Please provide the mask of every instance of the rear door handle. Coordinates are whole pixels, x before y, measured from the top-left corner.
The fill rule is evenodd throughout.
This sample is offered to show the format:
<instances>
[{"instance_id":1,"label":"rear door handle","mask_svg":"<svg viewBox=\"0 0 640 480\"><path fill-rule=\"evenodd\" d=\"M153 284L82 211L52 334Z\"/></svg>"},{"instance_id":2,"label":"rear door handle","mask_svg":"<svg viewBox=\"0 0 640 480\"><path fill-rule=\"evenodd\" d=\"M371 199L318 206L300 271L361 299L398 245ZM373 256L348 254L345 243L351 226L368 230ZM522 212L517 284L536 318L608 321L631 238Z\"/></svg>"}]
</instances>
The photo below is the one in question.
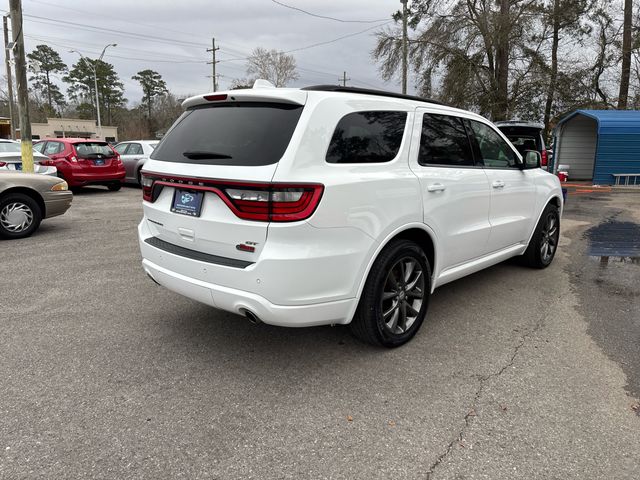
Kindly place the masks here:
<instances>
[{"instance_id":1,"label":"rear door handle","mask_svg":"<svg viewBox=\"0 0 640 480\"><path fill-rule=\"evenodd\" d=\"M492 183L492 187L497 189L498 188L504 188L505 186L505 182L500 180L497 180Z\"/></svg>"},{"instance_id":2,"label":"rear door handle","mask_svg":"<svg viewBox=\"0 0 640 480\"><path fill-rule=\"evenodd\" d=\"M428 186L427 189L430 192L444 191L446 187L443 185L439 183L435 183Z\"/></svg>"}]
</instances>

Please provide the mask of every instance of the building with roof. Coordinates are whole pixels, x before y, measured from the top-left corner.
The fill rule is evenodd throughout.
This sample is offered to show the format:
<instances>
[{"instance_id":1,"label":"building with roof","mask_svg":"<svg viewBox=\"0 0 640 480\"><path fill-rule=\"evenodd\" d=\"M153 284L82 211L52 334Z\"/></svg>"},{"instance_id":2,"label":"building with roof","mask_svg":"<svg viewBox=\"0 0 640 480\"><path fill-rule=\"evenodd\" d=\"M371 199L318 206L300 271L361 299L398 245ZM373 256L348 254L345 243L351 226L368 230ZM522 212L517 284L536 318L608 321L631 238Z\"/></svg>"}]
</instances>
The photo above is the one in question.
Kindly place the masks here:
<instances>
[{"instance_id":1,"label":"building with roof","mask_svg":"<svg viewBox=\"0 0 640 480\"><path fill-rule=\"evenodd\" d=\"M102 126L102 135L98 130L95 120L90 120L67 118L47 118L47 123L37 123L33 122L31 126L32 130L32 138L36 140L48 138L57 138L74 137L92 139L102 138L110 142L116 142L118 138L117 126Z\"/></svg>"},{"instance_id":2,"label":"building with roof","mask_svg":"<svg viewBox=\"0 0 640 480\"><path fill-rule=\"evenodd\" d=\"M559 165L567 166L570 180L587 180L599 185L613 185L617 183L629 182L635 185L640 185L640 111L630 110L579 110L567 116L558 123L554 135L554 170L557 171Z\"/></svg>"}]
</instances>

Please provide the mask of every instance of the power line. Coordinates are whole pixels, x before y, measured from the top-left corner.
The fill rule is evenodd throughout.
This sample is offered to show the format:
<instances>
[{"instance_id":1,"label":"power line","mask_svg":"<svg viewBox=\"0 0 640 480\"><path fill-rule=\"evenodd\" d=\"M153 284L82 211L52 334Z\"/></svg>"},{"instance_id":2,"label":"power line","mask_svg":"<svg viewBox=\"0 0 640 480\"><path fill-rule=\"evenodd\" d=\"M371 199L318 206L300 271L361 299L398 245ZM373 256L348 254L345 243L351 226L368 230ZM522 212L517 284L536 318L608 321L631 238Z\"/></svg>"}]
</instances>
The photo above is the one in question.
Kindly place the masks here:
<instances>
[{"instance_id":1,"label":"power line","mask_svg":"<svg viewBox=\"0 0 640 480\"><path fill-rule=\"evenodd\" d=\"M135 49L119 46L118 51L127 51L142 54L146 56L160 56L162 60L169 58L183 60L195 61L199 63L201 60L196 59L198 57L174 54L168 56L163 53L154 52L146 50ZM27 37L56 45L55 41L72 42L74 49L77 44L77 39L72 39L63 37L36 35L38 36L30 35L24 35ZM82 42L84 46L103 47L95 43ZM60 45L66 47L70 45Z\"/></svg>"},{"instance_id":2,"label":"power line","mask_svg":"<svg viewBox=\"0 0 640 480\"><path fill-rule=\"evenodd\" d=\"M304 10L300 8L289 5L276 0L272 0L272 2L283 7L297 11L313 17L335 21L343 23L365 23L363 24L372 23L378 23L389 20L387 18L383 19L375 20L346 20L328 16L317 14Z\"/></svg>"},{"instance_id":3,"label":"power line","mask_svg":"<svg viewBox=\"0 0 640 480\"><path fill-rule=\"evenodd\" d=\"M197 47L202 47L207 44L177 40L169 40L165 38L149 35L135 33L84 24L34 15L29 15L25 14L24 17L31 19L31 21L38 23L55 24L64 24L73 26L78 29L90 31L99 31L113 34L117 34L131 37L137 39L146 39L168 44L172 44L184 46Z\"/></svg>"},{"instance_id":4,"label":"power line","mask_svg":"<svg viewBox=\"0 0 640 480\"><path fill-rule=\"evenodd\" d=\"M337 42L344 39L353 37L372 30L394 22L392 21L387 21L385 23L373 26L357 32L349 34L336 38L332 40L321 42L303 47L298 48L286 51L283 53L291 53L305 50Z\"/></svg>"},{"instance_id":5,"label":"power line","mask_svg":"<svg viewBox=\"0 0 640 480\"><path fill-rule=\"evenodd\" d=\"M111 54L106 54L105 57L112 58L117 58L121 59L128 60L142 61L152 63L170 63L174 64L193 63L204 64L207 62L205 60L197 61L193 60L189 61L175 60L163 60L146 58L134 57L129 57ZM78 47L74 45L68 45L54 42L35 36L28 35L24 35L25 37L41 41L64 48L74 49L78 49ZM88 49L83 49L83 52L86 53L98 54L101 52Z\"/></svg>"},{"instance_id":6,"label":"power line","mask_svg":"<svg viewBox=\"0 0 640 480\"><path fill-rule=\"evenodd\" d=\"M115 16L102 13L100 13L100 18L109 18L117 21L131 24L137 27L143 27L156 30L161 29L164 31L175 33L185 36L191 36L191 34L187 34L183 31L174 30L162 25L147 24L136 21L129 20ZM87 11L87 10L78 9L50 3L39 0L30 0L30 3L37 3L53 7L57 9L63 9L79 13L95 16L96 12Z\"/></svg>"},{"instance_id":7,"label":"power line","mask_svg":"<svg viewBox=\"0 0 640 480\"><path fill-rule=\"evenodd\" d=\"M302 51L313 48L337 42L344 39L353 37L394 22L392 21L387 21L387 22L370 27L363 30L342 36L331 40L320 42L302 47L285 51L282 53L292 53ZM223 60L220 62L224 62L240 60L246 60L250 57L241 57Z\"/></svg>"}]
</instances>

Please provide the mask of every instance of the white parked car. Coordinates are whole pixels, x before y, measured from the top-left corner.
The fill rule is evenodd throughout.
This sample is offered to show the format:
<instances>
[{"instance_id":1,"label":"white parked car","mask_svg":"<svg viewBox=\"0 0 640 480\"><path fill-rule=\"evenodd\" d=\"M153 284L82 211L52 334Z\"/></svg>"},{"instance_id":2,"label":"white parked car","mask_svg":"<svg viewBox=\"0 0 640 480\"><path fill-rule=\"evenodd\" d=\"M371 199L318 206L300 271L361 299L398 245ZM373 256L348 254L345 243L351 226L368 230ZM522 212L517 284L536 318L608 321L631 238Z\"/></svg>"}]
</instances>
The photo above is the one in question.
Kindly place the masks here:
<instances>
[{"instance_id":1,"label":"white parked car","mask_svg":"<svg viewBox=\"0 0 640 480\"><path fill-rule=\"evenodd\" d=\"M518 255L531 267L544 268L552 262L558 244L562 197L559 179L539 168L540 153L528 151L524 160L496 126L476 114L408 96L353 88L321 86L298 89L254 88L195 96L184 101L185 111L157 147L142 171L144 217L138 227L144 269L159 285L206 304L270 324L297 327L327 324L351 324L354 333L367 342L392 347L405 343L416 333L425 318L429 297L436 287Z\"/></svg>"},{"instance_id":2,"label":"white parked car","mask_svg":"<svg viewBox=\"0 0 640 480\"><path fill-rule=\"evenodd\" d=\"M7 139L0 139L0 171L9 171L13 172L22 170L22 161L21 142ZM47 156L34 149L33 153L34 167L34 173L36 173L53 176L57 176L57 170L55 166L51 166L41 165L40 162L50 160Z\"/></svg>"},{"instance_id":3,"label":"white parked car","mask_svg":"<svg viewBox=\"0 0 640 480\"><path fill-rule=\"evenodd\" d=\"M127 141L118 143L114 148L119 154L126 170L125 182L140 184L140 171L158 143L158 141L142 140L137 141Z\"/></svg>"}]
</instances>

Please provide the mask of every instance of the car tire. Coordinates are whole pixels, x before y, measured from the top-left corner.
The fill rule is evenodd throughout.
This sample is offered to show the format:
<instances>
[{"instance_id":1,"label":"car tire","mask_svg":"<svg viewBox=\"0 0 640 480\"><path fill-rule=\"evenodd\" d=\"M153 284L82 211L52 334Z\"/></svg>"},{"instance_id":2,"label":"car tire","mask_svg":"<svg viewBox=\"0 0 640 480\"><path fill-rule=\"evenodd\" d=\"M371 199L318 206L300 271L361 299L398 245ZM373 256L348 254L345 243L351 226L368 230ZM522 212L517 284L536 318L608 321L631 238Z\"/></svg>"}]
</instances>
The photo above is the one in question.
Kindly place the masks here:
<instances>
[{"instance_id":1,"label":"car tire","mask_svg":"<svg viewBox=\"0 0 640 480\"><path fill-rule=\"evenodd\" d=\"M560 231L560 220L558 207L550 203L543 212L526 251L521 257L521 263L528 267L542 269L548 267L552 262L558 247Z\"/></svg>"},{"instance_id":2,"label":"car tire","mask_svg":"<svg viewBox=\"0 0 640 480\"><path fill-rule=\"evenodd\" d=\"M352 333L363 342L390 348L401 346L410 340L420 328L426 316L431 288L431 270L428 259L421 248L412 241L401 239L392 242L384 248L375 261L368 276L354 317L350 325Z\"/></svg>"},{"instance_id":3,"label":"car tire","mask_svg":"<svg viewBox=\"0 0 640 480\"><path fill-rule=\"evenodd\" d=\"M111 191L118 191L120 190L122 186L121 183L112 183L106 186Z\"/></svg>"},{"instance_id":4,"label":"car tire","mask_svg":"<svg viewBox=\"0 0 640 480\"><path fill-rule=\"evenodd\" d=\"M28 237L37 229L42 219L42 211L36 200L27 195L19 193L10 193L0 197L0 238L11 239L16 239Z\"/></svg>"},{"instance_id":5,"label":"car tire","mask_svg":"<svg viewBox=\"0 0 640 480\"><path fill-rule=\"evenodd\" d=\"M142 187L141 178L142 175L141 172L142 167L139 167L137 171L137 183L139 187Z\"/></svg>"}]
</instances>

